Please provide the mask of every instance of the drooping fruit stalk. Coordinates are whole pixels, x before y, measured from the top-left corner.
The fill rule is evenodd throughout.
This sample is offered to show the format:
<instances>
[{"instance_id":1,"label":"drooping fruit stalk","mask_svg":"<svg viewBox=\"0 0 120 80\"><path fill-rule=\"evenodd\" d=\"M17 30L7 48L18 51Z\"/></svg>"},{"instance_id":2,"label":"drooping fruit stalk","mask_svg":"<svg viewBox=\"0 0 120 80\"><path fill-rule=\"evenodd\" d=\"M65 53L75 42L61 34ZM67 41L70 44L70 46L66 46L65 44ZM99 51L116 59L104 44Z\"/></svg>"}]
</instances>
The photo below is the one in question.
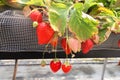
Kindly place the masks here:
<instances>
[{"instance_id":1,"label":"drooping fruit stalk","mask_svg":"<svg viewBox=\"0 0 120 80\"><path fill-rule=\"evenodd\" d=\"M44 60L45 54L46 51L47 53L48 44L47 44L44 51L43 50L42 60L40 65L43 67L47 66L46 65L46 61Z\"/></svg>"}]
</instances>

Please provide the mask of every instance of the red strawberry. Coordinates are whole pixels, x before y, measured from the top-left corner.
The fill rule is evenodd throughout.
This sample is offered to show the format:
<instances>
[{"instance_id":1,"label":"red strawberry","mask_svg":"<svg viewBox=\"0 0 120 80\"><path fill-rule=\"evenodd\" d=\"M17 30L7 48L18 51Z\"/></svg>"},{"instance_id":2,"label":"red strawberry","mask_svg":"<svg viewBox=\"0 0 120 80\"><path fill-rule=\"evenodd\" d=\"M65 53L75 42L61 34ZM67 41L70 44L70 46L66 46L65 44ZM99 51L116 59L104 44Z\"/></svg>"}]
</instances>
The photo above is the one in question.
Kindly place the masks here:
<instances>
[{"instance_id":1,"label":"red strawberry","mask_svg":"<svg viewBox=\"0 0 120 80\"><path fill-rule=\"evenodd\" d=\"M50 43L53 47L54 48L57 46L58 42L58 36L54 36L54 37L51 41Z\"/></svg>"},{"instance_id":2,"label":"red strawberry","mask_svg":"<svg viewBox=\"0 0 120 80\"><path fill-rule=\"evenodd\" d=\"M61 61L57 59L53 60L50 62L50 67L51 69L54 73L58 71L61 67Z\"/></svg>"},{"instance_id":3,"label":"red strawberry","mask_svg":"<svg viewBox=\"0 0 120 80\"><path fill-rule=\"evenodd\" d=\"M61 42L62 48L64 49L65 53L69 55L71 52L72 51L69 46L66 40L66 38L63 38Z\"/></svg>"},{"instance_id":4,"label":"red strawberry","mask_svg":"<svg viewBox=\"0 0 120 80\"><path fill-rule=\"evenodd\" d=\"M36 29L38 40L38 44L47 44L53 36L54 35L54 31L53 30L48 23L42 22L40 23L39 23L37 28Z\"/></svg>"},{"instance_id":5,"label":"red strawberry","mask_svg":"<svg viewBox=\"0 0 120 80\"><path fill-rule=\"evenodd\" d=\"M63 64L62 65L62 70L65 74L66 73L70 72L72 68L71 64L67 61Z\"/></svg>"},{"instance_id":6,"label":"red strawberry","mask_svg":"<svg viewBox=\"0 0 120 80\"><path fill-rule=\"evenodd\" d=\"M42 16L41 12L37 11L39 10L35 10L33 11L32 11L30 15L29 15L32 20L33 21L37 21L38 23L42 22Z\"/></svg>"},{"instance_id":7,"label":"red strawberry","mask_svg":"<svg viewBox=\"0 0 120 80\"><path fill-rule=\"evenodd\" d=\"M120 38L118 41L118 46L120 49Z\"/></svg>"},{"instance_id":8,"label":"red strawberry","mask_svg":"<svg viewBox=\"0 0 120 80\"><path fill-rule=\"evenodd\" d=\"M81 45L82 53L84 53L85 54L89 52L90 50L90 48L91 50L94 44L92 40L90 39L86 40L84 43L83 41Z\"/></svg>"}]
</instances>

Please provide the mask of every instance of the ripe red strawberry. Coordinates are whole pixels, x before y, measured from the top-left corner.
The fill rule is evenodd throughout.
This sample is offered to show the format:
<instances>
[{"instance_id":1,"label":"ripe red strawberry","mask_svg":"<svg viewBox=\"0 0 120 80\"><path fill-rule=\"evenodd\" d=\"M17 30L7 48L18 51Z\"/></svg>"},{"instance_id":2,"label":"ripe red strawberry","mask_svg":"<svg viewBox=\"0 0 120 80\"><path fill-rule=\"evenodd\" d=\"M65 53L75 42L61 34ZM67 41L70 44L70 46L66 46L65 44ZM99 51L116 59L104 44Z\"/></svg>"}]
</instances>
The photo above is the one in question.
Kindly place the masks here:
<instances>
[{"instance_id":1,"label":"ripe red strawberry","mask_svg":"<svg viewBox=\"0 0 120 80\"><path fill-rule=\"evenodd\" d=\"M50 26L48 23L42 22L40 23L39 23L37 28L36 29L38 40L38 44L47 44L53 36L54 35L54 31Z\"/></svg>"},{"instance_id":2,"label":"ripe red strawberry","mask_svg":"<svg viewBox=\"0 0 120 80\"><path fill-rule=\"evenodd\" d=\"M61 67L61 61L57 59L53 60L50 62L50 68L54 73L58 71Z\"/></svg>"},{"instance_id":3,"label":"ripe red strawberry","mask_svg":"<svg viewBox=\"0 0 120 80\"><path fill-rule=\"evenodd\" d=\"M118 46L120 49L120 38L118 41Z\"/></svg>"},{"instance_id":4,"label":"ripe red strawberry","mask_svg":"<svg viewBox=\"0 0 120 80\"><path fill-rule=\"evenodd\" d=\"M69 55L71 52L72 51L69 46L66 40L66 38L63 38L61 42L62 48L64 49L65 53Z\"/></svg>"},{"instance_id":5,"label":"ripe red strawberry","mask_svg":"<svg viewBox=\"0 0 120 80\"><path fill-rule=\"evenodd\" d=\"M66 73L70 72L72 68L71 64L67 61L63 64L62 65L62 70L65 74Z\"/></svg>"},{"instance_id":6,"label":"ripe red strawberry","mask_svg":"<svg viewBox=\"0 0 120 80\"><path fill-rule=\"evenodd\" d=\"M30 15L29 15L32 20L33 21L37 21L38 23L42 22L42 13L37 10L35 10L31 12Z\"/></svg>"},{"instance_id":7,"label":"ripe red strawberry","mask_svg":"<svg viewBox=\"0 0 120 80\"><path fill-rule=\"evenodd\" d=\"M94 44L92 40L90 39L86 40L84 43L83 41L81 45L82 53L84 53L85 54L89 52L90 50L90 48L91 50Z\"/></svg>"}]
</instances>

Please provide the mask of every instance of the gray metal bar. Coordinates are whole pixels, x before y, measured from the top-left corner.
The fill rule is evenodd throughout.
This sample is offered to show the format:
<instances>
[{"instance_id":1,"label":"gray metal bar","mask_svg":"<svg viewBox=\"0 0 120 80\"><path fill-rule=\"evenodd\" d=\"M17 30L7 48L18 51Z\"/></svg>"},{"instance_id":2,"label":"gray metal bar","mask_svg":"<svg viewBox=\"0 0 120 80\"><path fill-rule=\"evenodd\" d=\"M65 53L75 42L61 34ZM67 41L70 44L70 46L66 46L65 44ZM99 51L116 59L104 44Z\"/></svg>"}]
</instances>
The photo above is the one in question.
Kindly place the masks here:
<instances>
[{"instance_id":1,"label":"gray metal bar","mask_svg":"<svg viewBox=\"0 0 120 80\"><path fill-rule=\"evenodd\" d=\"M102 73L101 80L104 80L104 78L106 67L108 58L105 58L104 60L103 69Z\"/></svg>"},{"instance_id":2,"label":"gray metal bar","mask_svg":"<svg viewBox=\"0 0 120 80\"><path fill-rule=\"evenodd\" d=\"M15 63L13 75L13 79L11 80L16 80L17 69L18 65L18 59L15 59Z\"/></svg>"}]
</instances>

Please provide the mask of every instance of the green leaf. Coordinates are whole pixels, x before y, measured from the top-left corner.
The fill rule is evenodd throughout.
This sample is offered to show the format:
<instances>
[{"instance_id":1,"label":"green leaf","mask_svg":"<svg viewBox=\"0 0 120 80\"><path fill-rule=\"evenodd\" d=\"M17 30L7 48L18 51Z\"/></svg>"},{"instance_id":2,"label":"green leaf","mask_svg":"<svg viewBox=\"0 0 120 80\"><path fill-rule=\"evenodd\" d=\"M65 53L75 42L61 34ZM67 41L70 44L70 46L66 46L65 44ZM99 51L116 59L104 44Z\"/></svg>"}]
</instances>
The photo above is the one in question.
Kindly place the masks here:
<instances>
[{"instance_id":1,"label":"green leaf","mask_svg":"<svg viewBox=\"0 0 120 80\"><path fill-rule=\"evenodd\" d=\"M89 8L97 4L95 1L96 0L85 0L84 6L84 10L82 11L87 12Z\"/></svg>"},{"instance_id":2,"label":"green leaf","mask_svg":"<svg viewBox=\"0 0 120 80\"><path fill-rule=\"evenodd\" d=\"M99 37L99 42L100 44L107 40L109 37L111 33L111 31L110 30L106 28L106 29L99 30L99 35L98 33Z\"/></svg>"},{"instance_id":3,"label":"green leaf","mask_svg":"<svg viewBox=\"0 0 120 80\"><path fill-rule=\"evenodd\" d=\"M117 34L120 33L120 26L118 22L115 22L112 27L111 29L112 31L113 32Z\"/></svg>"},{"instance_id":4,"label":"green leaf","mask_svg":"<svg viewBox=\"0 0 120 80\"><path fill-rule=\"evenodd\" d=\"M69 10L70 5L61 3L55 3L53 1L49 7L49 9L48 16L49 14L49 19L51 26L54 30L59 32L59 33L63 35L65 31L65 29L67 25L68 12Z\"/></svg>"},{"instance_id":5,"label":"green leaf","mask_svg":"<svg viewBox=\"0 0 120 80\"><path fill-rule=\"evenodd\" d=\"M1 0L0 2L0 6L4 5L4 4Z\"/></svg>"},{"instance_id":6,"label":"green leaf","mask_svg":"<svg viewBox=\"0 0 120 80\"><path fill-rule=\"evenodd\" d=\"M19 3L29 5L33 5L40 6L44 6L44 4L43 0L22 0L20 1L19 2Z\"/></svg>"},{"instance_id":7,"label":"green leaf","mask_svg":"<svg viewBox=\"0 0 120 80\"><path fill-rule=\"evenodd\" d=\"M88 15L82 12L82 7L81 10L77 8L77 10L75 6L74 8L75 8L73 14L71 15L69 23L70 29L73 33L75 33L78 38L82 40L86 40L90 38L95 34L98 33L98 30L96 26L98 25L97 21L95 19Z\"/></svg>"}]
</instances>

